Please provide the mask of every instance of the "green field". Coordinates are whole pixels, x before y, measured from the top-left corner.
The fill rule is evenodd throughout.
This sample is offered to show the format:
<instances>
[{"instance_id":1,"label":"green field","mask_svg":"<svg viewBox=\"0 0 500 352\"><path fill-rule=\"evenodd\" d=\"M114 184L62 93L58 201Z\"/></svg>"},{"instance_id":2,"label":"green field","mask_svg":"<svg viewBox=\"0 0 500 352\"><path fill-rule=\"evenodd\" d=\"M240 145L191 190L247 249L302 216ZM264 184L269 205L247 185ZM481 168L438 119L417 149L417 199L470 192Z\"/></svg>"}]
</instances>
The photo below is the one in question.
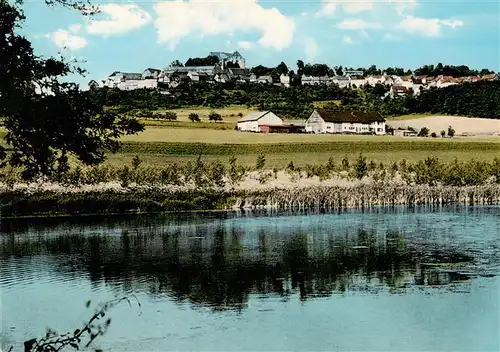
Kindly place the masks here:
<instances>
[{"instance_id":1,"label":"green field","mask_svg":"<svg viewBox=\"0 0 500 352\"><path fill-rule=\"evenodd\" d=\"M253 110L238 106L221 109L197 108L187 108L171 110L177 113L178 121L171 122L162 120L141 120L147 126L145 131L135 136L127 136L123 138L124 146L118 154L109 154L107 163L116 165L130 162L135 155L139 155L146 165L159 166L165 163L193 160L200 155L205 159L210 160L219 159L226 162L234 154L239 162L248 165L253 165L259 153L265 154L268 166L285 167L291 160L297 165L324 163L332 156L338 163L345 156L353 160L362 152L368 159L386 163L390 163L404 159L411 161L421 160L433 155L444 161L450 161L456 158L463 161L473 159L491 160L500 155L500 137L484 138L404 138L391 136L318 135L302 134L267 134L240 132L234 130L239 112L244 116ZM208 114L214 110L223 116L223 122L208 122ZM188 115L193 112L199 114L202 122L197 123L189 121ZM430 115L408 115L393 119L406 119L424 117ZM0 129L0 137L5 136L5 131Z\"/></svg>"},{"instance_id":2,"label":"green field","mask_svg":"<svg viewBox=\"0 0 500 352\"><path fill-rule=\"evenodd\" d=\"M298 165L324 163L331 157L339 162L345 156L354 160L361 152L370 159L379 162L390 163L404 159L411 161L421 160L433 155L444 161L450 161L457 157L460 161L474 159L491 160L500 154L500 138L467 139L463 138L446 139L438 138L413 138L409 139L391 136L314 135L306 134L264 134L239 132L232 130L210 130L179 128L148 127L146 131L136 136L127 136L121 153L109 156L108 163L115 164L128 163L134 155L139 155L145 164L158 165L171 162L181 162L195 159L200 155L207 160L221 159L226 162L234 154L242 164L253 165L259 153L265 154L268 166L284 167L291 161Z\"/></svg>"}]
</instances>

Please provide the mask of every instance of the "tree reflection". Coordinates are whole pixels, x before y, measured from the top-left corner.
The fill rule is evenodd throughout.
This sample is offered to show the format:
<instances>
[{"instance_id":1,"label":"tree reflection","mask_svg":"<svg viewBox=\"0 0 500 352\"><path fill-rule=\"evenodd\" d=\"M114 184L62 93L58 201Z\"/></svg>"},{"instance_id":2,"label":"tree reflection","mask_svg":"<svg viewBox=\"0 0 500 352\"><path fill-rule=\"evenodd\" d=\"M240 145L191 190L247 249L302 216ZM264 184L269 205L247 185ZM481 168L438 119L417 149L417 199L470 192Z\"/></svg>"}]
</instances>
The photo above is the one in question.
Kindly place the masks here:
<instances>
[{"instance_id":1,"label":"tree reflection","mask_svg":"<svg viewBox=\"0 0 500 352\"><path fill-rule=\"evenodd\" d=\"M435 263L454 261L469 261L473 259L462 253L442 250L422 251L406 242L404 233L393 231L381 234L372 229L360 229L356 232L345 233L313 234L302 231L279 233L260 230L255 233L247 233L234 227L225 227L219 223L209 231L200 226L179 228L170 232L152 227L147 230L124 230L119 236L95 235L64 235L53 237L42 236L26 239L21 236L1 236L0 258L6 259L10 256L46 256L53 261L55 270L64 275L86 275L96 286L104 283L125 292L144 291L155 296L167 295L176 301L211 307L216 310L234 309L240 310L246 307L250 294L257 293L267 297L274 296L286 298L297 293L302 300L352 292L378 292L382 290L392 291L409 287L448 285L453 282L467 280L468 276L451 271L436 271L436 265L427 264L430 259Z\"/></svg>"}]
</instances>

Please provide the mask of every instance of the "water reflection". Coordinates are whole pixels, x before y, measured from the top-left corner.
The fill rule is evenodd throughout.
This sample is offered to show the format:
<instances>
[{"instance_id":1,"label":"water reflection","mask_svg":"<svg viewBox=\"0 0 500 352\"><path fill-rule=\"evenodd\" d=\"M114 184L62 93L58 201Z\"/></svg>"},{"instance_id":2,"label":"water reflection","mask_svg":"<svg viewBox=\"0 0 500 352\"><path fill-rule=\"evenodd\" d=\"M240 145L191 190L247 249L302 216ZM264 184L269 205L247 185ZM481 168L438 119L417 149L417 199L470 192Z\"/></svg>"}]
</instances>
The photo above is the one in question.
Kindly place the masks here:
<instances>
[{"instance_id":1,"label":"water reflection","mask_svg":"<svg viewBox=\"0 0 500 352\"><path fill-rule=\"evenodd\" d=\"M211 307L215 310L244 309L248 303L250 294L259 294L265 297L276 296L286 300L297 292L302 301L334 294L366 294L382 292L401 293L421 287L447 286L452 288L459 284L461 290L467 289L468 279L477 274L468 270L477 258L455 246L423 246L401 231L390 230L382 232L365 227L337 232L332 224L326 227L330 231L306 230L301 226L291 227L286 231L274 231L268 227L257 227L255 232L246 231L240 226L230 226L221 220L200 225L173 227L149 226L122 230L116 236L102 231L97 234L68 233L56 235L37 234L30 236L12 234L0 236L0 256L2 263L42 256L50 262L49 267L63 280L75 277L88 277L95 287L105 284L118 292L146 292L153 296L167 296L176 301ZM2 265L0 284L6 287L13 283L38 274L35 267L31 273L10 270L8 265ZM109 227L116 233L117 227Z\"/></svg>"}]
</instances>

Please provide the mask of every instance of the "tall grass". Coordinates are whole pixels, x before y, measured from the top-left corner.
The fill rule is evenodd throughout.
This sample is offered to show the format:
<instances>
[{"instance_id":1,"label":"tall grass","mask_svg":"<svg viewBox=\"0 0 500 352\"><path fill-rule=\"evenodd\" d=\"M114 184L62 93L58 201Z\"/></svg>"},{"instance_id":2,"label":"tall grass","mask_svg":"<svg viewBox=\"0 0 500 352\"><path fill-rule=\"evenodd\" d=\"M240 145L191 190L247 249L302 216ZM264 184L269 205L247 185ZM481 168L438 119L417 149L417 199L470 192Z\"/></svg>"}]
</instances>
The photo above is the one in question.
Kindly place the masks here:
<instances>
[{"instance_id":1,"label":"tall grass","mask_svg":"<svg viewBox=\"0 0 500 352\"><path fill-rule=\"evenodd\" d=\"M193 162L152 167L144 166L139 157L135 157L130 165L115 167L105 165L91 168L75 167L63 175L56 175L52 178L42 178L28 182L21 180L18 170L4 167L0 173L0 210L4 216L36 213L41 211L49 213L113 212L139 211L144 212L206 209L267 207L278 208L320 208L365 207L377 205L416 204L500 204L500 159L496 158L491 162L473 160L465 162L455 160L447 164L431 156L424 161L412 162L403 159L400 163L386 164L377 164L360 154L356 160L350 160L346 157L337 161L331 158L326 164L297 167L291 161L285 170L266 170L265 165L265 155L259 155L253 167L242 167L233 156L227 166L219 161L209 162L200 157Z\"/></svg>"}]
</instances>

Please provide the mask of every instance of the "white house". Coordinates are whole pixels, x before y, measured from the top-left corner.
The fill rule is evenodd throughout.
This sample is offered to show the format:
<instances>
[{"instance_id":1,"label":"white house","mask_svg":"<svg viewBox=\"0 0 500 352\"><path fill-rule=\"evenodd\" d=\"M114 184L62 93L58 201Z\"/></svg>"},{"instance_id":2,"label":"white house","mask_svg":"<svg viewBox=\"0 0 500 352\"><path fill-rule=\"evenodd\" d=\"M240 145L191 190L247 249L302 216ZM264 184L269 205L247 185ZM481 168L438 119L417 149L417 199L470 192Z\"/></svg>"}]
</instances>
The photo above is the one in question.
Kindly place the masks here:
<instances>
[{"instance_id":1,"label":"white house","mask_svg":"<svg viewBox=\"0 0 500 352\"><path fill-rule=\"evenodd\" d=\"M366 79L366 83L370 85L370 86L374 86L377 84L384 84L385 82L385 76L379 75L371 75L373 76L368 76Z\"/></svg>"},{"instance_id":2,"label":"white house","mask_svg":"<svg viewBox=\"0 0 500 352\"><path fill-rule=\"evenodd\" d=\"M290 87L290 76L287 74L281 74L280 77L280 83L285 87Z\"/></svg>"},{"instance_id":3,"label":"white house","mask_svg":"<svg viewBox=\"0 0 500 352\"><path fill-rule=\"evenodd\" d=\"M351 86L353 89L355 85L357 89L358 88L363 87L367 82L367 81L363 76L353 75L348 77L350 78L350 81Z\"/></svg>"},{"instance_id":4,"label":"white house","mask_svg":"<svg viewBox=\"0 0 500 352\"><path fill-rule=\"evenodd\" d=\"M336 84L341 88L345 88L349 86L350 81L348 77L342 76L335 76L330 79L331 83Z\"/></svg>"},{"instance_id":5,"label":"white house","mask_svg":"<svg viewBox=\"0 0 500 352\"><path fill-rule=\"evenodd\" d=\"M158 77L161 72L161 70L152 68L147 68L147 69L143 71L142 76L143 79L154 79L158 78Z\"/></svg>"},{"instance_id":6,"label":"white house","mask_svg":"<svg viewBox=\"0 0 500 352\"><path fill-rule=\"evenodd\" d=\"M271 76L269 75L262 75L264 76L259 76L256 81L257 83L268 84L272 84L273 82L273 80Z\"/></svg>"},{"instance_id":7,"label":"white house","mask_svg":"<svg viewBox=\"0 0 500 352\"><path fill-rule=\"evenodd\" d=\"M385 119L378 113L355 111L350 112L342 111L335 111L324 109L315 109L305 123L305 130L309 133L344 133L367 134L385 135Z\"/></svg>"},{"instance_id":8,"label":"white house","mask_svg":"<svg viewBox=\"0 0 500 352\"><path fill-rule=\"evenodd\" d=\"M259 124L278 125L283 125L283 120L270 111L257 111L249 114L240 119L237 123L237 127L239 131L245 131L260 132Z\"/></svg>"}]
</instances>

